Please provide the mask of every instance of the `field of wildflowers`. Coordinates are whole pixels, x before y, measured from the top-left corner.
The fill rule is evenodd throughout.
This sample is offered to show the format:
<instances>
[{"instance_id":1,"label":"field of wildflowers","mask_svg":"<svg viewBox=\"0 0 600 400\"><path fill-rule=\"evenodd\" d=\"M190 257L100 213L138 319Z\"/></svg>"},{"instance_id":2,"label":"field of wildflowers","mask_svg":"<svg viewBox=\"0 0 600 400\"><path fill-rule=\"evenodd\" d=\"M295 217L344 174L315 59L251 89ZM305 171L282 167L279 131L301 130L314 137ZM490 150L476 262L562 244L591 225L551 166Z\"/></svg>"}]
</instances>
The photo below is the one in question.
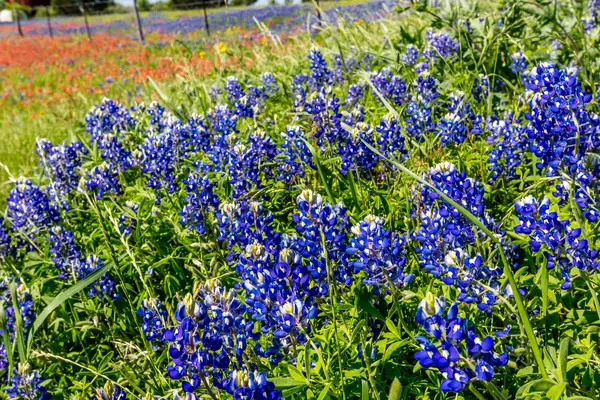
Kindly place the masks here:
<instances>
[{"instance_id":1,"label":"field of wildflowers","mask_svg":"<svg viewBox=\"0 0 600 400\"><path fill-rule=\"evenodd\" d=\"M34 150L37 167L9 169L6 208L0 217L0 360L2 399L199 400L356 399L597 400L600 396L600 273L600 117L598 96L600 7L596 2L519 0L502 3L441 1L398 4L377 2L330 9L319 23L291 22L295 17L277 18L254 33L242 26L225 28L222 39L200 39L201 32L152 33L145 47L121 34L96 35L92 46L76 34L37 43L14 37L7 43L23 43L48 56L48 63L7 56L3 62L9 89L1 109L13 110L2 126L49 123L41 113L53 114L51 141L37 130ZM60 45L73 49L71 66L61 69Z\"/></svg>"}]
</instances>

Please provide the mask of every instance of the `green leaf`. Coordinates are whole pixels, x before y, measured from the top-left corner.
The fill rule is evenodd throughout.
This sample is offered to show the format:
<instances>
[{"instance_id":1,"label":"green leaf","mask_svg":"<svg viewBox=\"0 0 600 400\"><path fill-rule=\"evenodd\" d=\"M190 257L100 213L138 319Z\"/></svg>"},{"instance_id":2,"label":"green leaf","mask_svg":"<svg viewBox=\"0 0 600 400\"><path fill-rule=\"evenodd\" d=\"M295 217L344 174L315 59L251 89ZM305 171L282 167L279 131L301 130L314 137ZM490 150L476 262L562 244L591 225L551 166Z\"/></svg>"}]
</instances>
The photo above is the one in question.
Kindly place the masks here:
<instances>
[{"instance_id":1,"label":"green leaf","mask_svg":"<svg viewBox=\"0 0 600 400\"><path fill-rule=\"evenodd\" d=\"M25 351L24 335L23 334L22 318L20 310L16 287L16 282L13 280L10 285L10 289L15 317L15 322L16 334L15 338L20 359L20 362L27 363L27 355Z\"/></svg>"},{"instance_id":2,"label":"green leaf","mask_svg":"<svg viewBox=\"0 0 600 400\"><path fill-rule=\"evenodd\" d=\"M567 382L567 374L568 354L569 350L570 338L566 337L560 342L559 354L557 362L558 366L558 371L559 373L557 377L560 382Z\"/></svg>"},{"instance_id":3,"label":"green leaf","mask_svg":"<svg viewBox=\"0 0 600 400\"><path fill-rule=\"evenodd\" d=\"M300 381L289 377L276 377L274 378L270 378L270 382L271 381L275 384L276 388L280 390L293 388L305 386L307 384L305 380Z\"/></svg>"},{"instance_id":4,"label":"green leaf","mask_svg":"<svg viewBox=\"0 0 600 400\"><path fill-rule=\"evenodd\" d=\"M58 307L63 303L90 285L111 269L114 265L112 261L105 264L105 265L92 273L85 278L79 281L61 293L52 300L37 317L31 326L28 335L27 348L29 352L35 334L43 324L48 316ZM122 260L125 256L120 257Z\"/></svg>"},{"instance_id":5,"label":"green leaf","mask_svg":"<svg viewBox=\"0 0 600 400\"><path fill-rule=\"evenodd\" d=\"M369 400L369 389L368 382L365 380L361 380L361 400Z\"/></svg>"},{"instance_id":6,"label":"green leaf","mask_svg":"<svg viewBox=\"0 0 600 400\"><path fill-rule=\"evenodd\" d=\"M529 394L540 392L546 393L551 388L557 383L548 379L537 379L539 380L532 381L525 384L518 389L514 399L522 399L527 398Z\"/></svg>"},{"instance_id":7,"label":"green leaf","mask_svg":"<svg viewBox=\"0 0 600 400\"><path fill-rule=\"evenodd\" d=\"M401 399L402 391L402 386L398 378L395 378L391 385L388 397L388 400L399 400Z\"/></svg>"},{"instance_id":8,"label":"green leaf","mask_svg":"<svg viewBox=\"0 0 600 400\"><path fill-rule=\"evenodd\" d=\"M390 319L386 319L385 322L386 326L391 333L399 339L401 338L398 329L394 323Z\"/></svg>"},{"instance_id":9,"label":"green leaf","mask_svg":"<svg viewBox=\"0 0 600 400\"><path fill-rule=\"evenodd\" d=\"M323 400L329 395L329 391L331 387L332 383L328 383L323 389L319 395L317 400Z\"/></svg>"},{"instance_id":10,"label":"green leaf","mask_svg":"<svg viewBox=\"0 0 600 400\"><path fill-rule=\"evenodd\" d=\"M547 395L548 396L550 400L558 400L562 395L567 386L567 382L563 382L557 384L553 386L548 390Z\"/></svg>"},{"instance_id":11,"label":"green leaf","mask_svg":"<svg viewBox=\"0 0 600 400\"><path fill-rule=\"evenodd\" d=\"M287 367L290 375L293 380L302 381L304 385L308 384L306 379L300 370L294 366L290 364Z\"/></svg>"}]
</instances>

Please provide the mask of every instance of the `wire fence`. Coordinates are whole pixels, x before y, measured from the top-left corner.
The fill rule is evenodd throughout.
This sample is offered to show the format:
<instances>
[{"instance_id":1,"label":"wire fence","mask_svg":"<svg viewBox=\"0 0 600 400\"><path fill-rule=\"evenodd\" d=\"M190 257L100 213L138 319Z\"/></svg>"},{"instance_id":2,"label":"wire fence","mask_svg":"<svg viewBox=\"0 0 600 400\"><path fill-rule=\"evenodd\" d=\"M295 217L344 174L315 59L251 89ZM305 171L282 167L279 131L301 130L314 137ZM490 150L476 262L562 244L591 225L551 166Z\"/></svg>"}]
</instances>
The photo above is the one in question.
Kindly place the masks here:
<instances>
[{"instance_id":1,"label":"wire fence","mask_svg":"<svg viewBox=\"0 0 600 400\"><path fill-rule=\"evenodd\" d=\"M80 0L72 3L64 3L51 6L41 6L11 9L13 20L8 23L0 24L0 38L18 35L22 37L41 35L51 37L75 34L86 34L89 40L93 40L94 35L104 32L119 35L135 35L139 41L145 42L147 35L153 33L186 33L202 29L208 37L217 31L235 27L256 27L257 22L279 20L283 26L297 20L301 21L309 16L320 23L323 18L320 2L325 0L317 0L316 6L310 3L276 6L249 7L243 8L229 7L221 0L205 0L171 3L169 10L151 11L150 7L159 8L166 7L166 3L149 4L147 0L134 0L131 6L116 5L113 0L97 0L92 2ZM373 6L368 3L353 5L354 8L367 8L373 11Z\"/></svg>"}]
</instances>

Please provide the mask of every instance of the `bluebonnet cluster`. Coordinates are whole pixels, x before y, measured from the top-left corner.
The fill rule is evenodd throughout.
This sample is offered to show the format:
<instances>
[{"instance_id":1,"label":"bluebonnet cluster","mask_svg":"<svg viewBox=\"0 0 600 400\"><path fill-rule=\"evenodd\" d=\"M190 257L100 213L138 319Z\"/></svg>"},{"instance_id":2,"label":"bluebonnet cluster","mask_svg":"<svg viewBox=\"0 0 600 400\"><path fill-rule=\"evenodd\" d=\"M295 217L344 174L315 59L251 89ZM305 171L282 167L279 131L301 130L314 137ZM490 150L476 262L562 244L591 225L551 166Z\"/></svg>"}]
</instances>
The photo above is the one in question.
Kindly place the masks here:
<instances>
[{"instance_id":1,"label":"bluebonnet cluster","mask_svg":"<svg viewBox=\"0 0 600 400\"><path fill-rule=\"evenodd\" d=\"M16 293L17 297L16 301L22 320L22 327L24 331L26 331L35 318L36 314L34 308L34 303L28 288L17 280L16 283ZM0 299L3 303L6 320L6 329L8 330L11 341L14 340L14 336L16 332L16 318L13 300L10 288L11 281L7 276L0 281Z\"/></svg>"},{"instance_id":2,"label":"bluebonnet cluster","mask_svg":"<svg viewBox=\"0 0 600 400\"><path fill-rule=\"evenodd\" d=\"M137 216L139 209L139 204L133 201L127 200L124 204L124 212L120 215L119 220L119 231L122 235L129 236L136 227L137 225Z\"/></svg>"},{"instance_id":3,"label":"bluebonnet cluster","mask_svg":"<svg viewBox=\"0 0 600 400\"><path fill-rule=\"evenodd\" d=\"M130 110L117 102L105 98L100 105L92 109L86 116L86 131L91 135L91 143L96 145L100 151L102 159L118 168L125 170L133 166L134 162L131 151L127 149L124 133L134 128L136 121L131 114Z\"/></svg>"},{"instance_id":4,"label":"bluebonnet cluster","mask_svg":"<svg viewBox=\"0 0 600 400\"><path fill-rule=\"evenodd\" d=\"M101 300L106 299L116 300L120 297L116 290L116 284L112 278L108 275L104 274L97 280L92 283L88 288L88 297L96 297ZM104 265L102 261L97 255L88 255L82 264L79 272L80 278L83 278L99 269Z\"/></svg>"},{"instance_id":5,"label":"bluebonnet cluster","mask_svg":"<svg viewBox=\"0 0 600 400\"><path fill-rule=\"evenodd\" d=\"M469 134L476 135L480 135L483 129L481 125L483 121L481 115L475 114L471 109L471 104L465 100L465 93L457 91L449 96L450 103L448 106L449 113L442 117L438 125L439 134L441 137L441 141L444 146L450 143L459 144L463 143Z\"/></svg>"},{"instance_id":6,"label":"bluebonnet cluster","mask_svg":"<svg viewBox=\"0 0 600 400\"><path fill-rule=\"evenodd\" d=\"M572 283L571 274L571 269L575 267L584 272L593 272L600 268L600 261L598 257L598 251L591 249L588 240L582 237L582 228L572 228L570 220L561 220L556 212L550 210L550 200L546 197L541 202L531 195L515 203L515 209L519 218L520 224L515 226L515 232L529 237L529 243L533 252L543 254L548 269L558 269L564 281L560 288L566 290L570 288Z\"/></svg>"},{"instance_id":7,"label":"bluebonnet cluster","mask_svg":"<svg viewBox=\"0 0 600 400\"><path fill-rule=\"evenodd\" d=\"M432 119L432 111L430 106L426 103L419 104L417 101L411 101L406 110L408 116L406 120L406 130L412 139L418 142L423 141L425 136L429 133L434 132L436 125Z\"/></svg>"},{"instance_id":8,"label":"bluebonnet cluster","mask_svg":"<svg viewBox=\"0 0 600 400\"><path fill-rule=\"evenodd\" d=\"M305 173L305 165L315 170L316 166L312 162L312 153L304 141L306 139L301 127L292 125L287 127L285 132L281 134L285 141L281 146L280 154L281 158L277 165L278 172L277 179L289 184L295 179L302 178Z\"/></svg>"},{"instance_id":9,"label":"bluebonnet cluster","mask_svg":"<svg viewBox=\"0 0 600 400\"><path fill-rule=\"evenodd\" d=\"M376 145L373 139L373 128L368 124L363 122L359 122L352 128L351 132L348 132L338 140L338 154L340 154L342 162L340 168L340 172L344 175L349 172L361 176L371 177L379 160L379 156L366 146L365 142L375 149Z\"/></svg>"},{"instance_id":10,"label":"bluebonnet cluster","mask_svg":"<svg viewBox=\"0 0 600 400\"><path fill-rule=\"evenodd\" d=\"M311 73L308 80L309 85L312 90L318 90L324 87L333 83L333 78L331 70L329 69L321 51L317 49L314 49L309 52L308 58L310 61L310 65Z\"/></svg>"},{"instance_id":11,"label":"bluebonnet cluster","mask_svg":"<svg viewBox=\"0 0 600 400\"><path fill-rule=\"evenodd\" d=\"M400 61L401 61L406 64L412 66L416 64L417 60L420 55L420 53L417 47L412 44L409 44L406 48L405 52L400 56Z\"/></svg>"},{"instance_id":12,"label":"bluebonnet cluster","mask_svg":"<svg viewBox=\"0 0 600 400\"><path fill-rule=\"evenodd\" d=\"M485 235L478 231L458 210L442 199L438 193L422 185L415 212L420 214L421 226L414 235L420 245L416 250L421 266L446 284L456 287L460 293L457 299L462 302L476 304L480 310L490 313L492 307L496 302L500 287L499 277L503 274L500 266L486 266L480 253L473 254L472 248L478 240L483 242ZM467 177L465 172L459 173L453 164L446 162L431 169L428 177L434 186L481 220L491 229L495 230L495 224L485 211L484 188L480 183Z\"/></svg>"},{"instance_id":13,"label":"bluebonnet cluster","mask_svg":"<svg viewBox=\"0 0 600 400\"><path fill-rule=\"evenodd\" d=\"M423 349L415 353L415 358L423 368L435 368L442 374L443 378L439 389L444 392L459 392L465 389L470 381L479 380L488 382L492 380L495 374L495 368L508 365L508 354L505 352L498 354L496 350L496 340L491 336L487 336L482 339L476 333L473 326L469 324L467 319L458 316L458 304L454 303L448 307L445 298L437 298L428 293L427 297L422 300L417 310L416 319L430 338L419 336L415 338Z\"/></svg>"},{"instance_id":14,"label":"bluebonnet cluster","mask_svg":"<svg viewBox=\"0 0 600 400\"><path fill-rule=\"evenodd\" d=\"M276 94L279 90L279 88L275 79L274 75L270 72L266 72L261 75L261 79L262 83L264 86L267 94L272 95Z\"/></svg>"},{"instance_id":15,"label":"bluebonnet cluster","mask_svg":"<svg viewBox=\"0 0 600 400\"><path fill-rule=\"evenodd\" d=\"M512 62L510 66L512 72L521 76L524 77L528 66L528 61L524 54L519 50L511 55L511 60Z\"/></svg>"},{"instance_id":16,"label":"bluebonnet cluster","mask_svg":"<svg viewBox=\"0 0 600 400\"><path fill-rule=\"evenodd\" d=\"M376 129L380 136L377 140L377 144L379 145L379 151L387 157L400 162L404 161L409 154L405 145L405 141L401 131L401 126L396 117L392 114L386 114L381 120Z\"/></svg>"},{"instance_id":17,"label":"bluebonnet cluster","mask_svg":"<svg viewBox=\"0 0 600 400\"><path fill-rule=\"evenodd\" d=\"M489 94L489 90L490 86L489 79L487 75L479 74L479 76L474 78L473 95L477 103L480 103L487 100Z\"/></svg>"},{"instance_id":18,"label":"bluebonnet cluster","mask_svg":"<svg viewBox=\"0 0 600 400\"><path fill-rule=\"evenodd\" d=\"M519 124L520 119L516 119L508 112L503 119L490 119L487 124L487 129L490 133L487 139L487 143L493 146L490 151L488 157L489 168L492 172L489 182L493 183L500 178L513 179L519 179L518 168L523 164L526 159L526 152L528 139L523 126Z\"/></svg>"},{"instance_id":19,"label":"bluebonnet cluster","mask_svg":"<svg viewBox=\"0 0 600 400\"><path fill-rule=\"evenodd\" d=\"M36 143L37 147L36 151L40 159L40 165L44 170L46 176L50 181L48 188L51 194L52 200L63 207L68 210L69 206L67 195L77 189L81 174L82 157L88 153L86 149L81 142L76 142L70 145L53 145L48 140L42 139Z\"/></svg>"},{"instance_id":20,"label":"bluebonnet cluster","mask_svg":"<svg viewBox=\"0 0 600 400\"><path fill-rule=\"evenodd\" d=\"M266 399L267 391L274 389L273 384L268 384L265 377L257 382L251 381L249 375L232 384L231 378L247 368L246 365L251 365L246 353L248 339L254 339L253 323L245 319L246 307L238 300L235 290L225 290L218 281L209 281L196 289L194 295L188 294L183 301L178 304L175 315L177 323L175 327L164 331L164 339L170 343L169 353L172 363L167 369L170 378L181 381L182 390L187 393L195 393L201 388L206 377L210 378L214 387L232 393L244 394L249 399ZM250 372L257 377L262 376L255 367ZM269 394L274 395L275 391Z\"/></svg>"},{"instance_id":21,"label":"bluebonnet cluster","mask_svg":"<svg viewBox=\"0 0 600 400\"><path fill-rule=\"evenodd\" d=\"M4 222L4 218L0 216L0 262L4 262L5 260L14 258L16 254L16 248L13 244L11 234L10 236L9 230L5 227Z\"/></svg>"},{"instance_id":22,"label":"bluebonnet cluster","mask_svg":"<svg viewBox=\"0 0 600 400\"><path fill-rule=\"evenodd\" d=\"M189 176L183 181L186 186L187 195L185 199L186 206L179 212L181 224L187 227L188 230L194 230L200 234L206 234L205 216L209 211L217 209L219 205L219 198L214 192L214 185L207 176L203 176L201 166L197 166L195 171L189 174Z\"/></svg>"},{"instance_id":23,"label":"bluebonnet cluster","mask_svg":"<svg viewBox=\"0 0 600 400\"><path fill-rule=\"evenodd\" d=\"M240 198L246 195L252 188L256 188L260 189L262 187L260 178L262 174L270 178L273 173L272 169L264 164L266 160L272 160L275 156L277 151L277 147L271 138L262 130L258 130L251 134L247 144L239 142L233 146L229 158L229 162L228 171L230 179L229 180L233 188L233 194L234 198Z\"/></svg>"},{"instance_id":24,"label":"bluebonnet cluster","mask_svg":"<svg viewBox=\"0 0 600 400\"><path fill-rule=\"evenodd\" d=\"M102 266L102 260L97 256L93 255L85 257L82 253L80 247L76 243L73 232L66 229L61 226L57 225L51 228L47 239L49 243L50 251L54 265L59 269L59 279L66 280L76 280L84 278ZM105 274L97 281L89 286L88 296L92 297L117 299L118 295L115 289L115 284L112 278Z\"/></svg>"},{"instance_id":25,"label":"bluebonnet cluster","mask_svg":"<svg viewBox=\"0 0 600 400\"><path fill-rule=\"evenodd\" d=\"M19 232L30 239L34 239L39 233L60 220L60 214L56 205L52 204L47 194L30 180L25 178L19 178L16 182L14 187L9 194L8 199L7 218L11 224L11 230Z\"/></svg>"},{"instance_id":26,"label":"bluebonnet cluster","mask_svg":"<svg viewBox=\"0 0 600 400\"><path fill-rule=\"evenodd\" d=\"M350 244L345 251L350 254L349 263L355 274L363 270L366 274L363 282L376 288L377 292L390 286L403 287L415 278L413 274L404 275L404 268L407 260L406 256L407 236L383 228L384 218L368 215L365 219L351 228Z\"/></svg>"},{"instance_id":27,"label":"bluebonnet cluster","mask_svg":"<svg viewBox=\"0 0 600 400\"><path fill-rule=\"evenodd\" d=\"M333 266L333 271L337 280L347 285L352 282L352 274L348 268L346 248L347 232L349 228L349 221L346 208L340 203L335 205L324 203L321 195L310 190L304 190L297 198L298 213L293 215L292 219L296 226L296 230L301 237L298 243L300 254L305 258L309 259L310 264L309 269L312 277L317 283L318 291L322 296L330 291L326 281L327 271L326 259L323 253L327 251L327 257L330 261L337 260L337 265Z\"/></svg>"},{"instance_id":28,"label":"bluebonnet cluster","mask_svg":"<svg viewBox=\"0 0 600 400\"><path fill-rule=\"evenodd\" d=\"M104 387L96 389L96 400L127 400L127 393L123 390L119 386L114 384L111 382L107 382Z\"/></svg>"},{"instance_id":29,"label":"bluebonnet cluster","mask_svg":"<svg viewBox=\"0 0 600 400\"><path fill-rule=\"evenodd\" d=\"M389 67L385 67L377 72L372 72L370 76L370 80L373 85L382 96L394 104L399 105L405 102L407 95L407 86L405 81L399 76L393 73Z\"/></svg>"},{"instance_id":30,"label":"bluebonnet cluster","mask_svg":"<svg viewBox=\"0 0 600 400\"><path fill-rule=\"evenodd\" d=\"M223 386L226 391L236 399L261 400L281 400L282 396L281 392L277 390L272 382L268 381L265 373L254 370L250 371L244 368L241 368L230 373L228 378L224 379Z\"/></svg>"},{"instance_id":31,"label":"bluebonnet cluster","mask_svg":"<svg viewBox=\"0 0 600 400\"><path fill-rule=\"evenodd\" d=\"M344 104L347 106L352 106L364 97L365 89L365 83L359 83L357 84L352 84L348 86L347 94L344 100Z\"/></svg>"},{"instance_id":32,"label":"bluebonnet cluster","mask_svg":"<svg viewBox=\"0 0 600 400\"><path fill-rule=\"evenodd\" d=\"M527 76L526 86L531 97L528 104L532 110L524 115L529 122L526 131L529 142L529 149L538 159L536 166L548 176L558 176L561 180L554 195L561 197L561 203L569 200L571 189L575 192L575 202L588 220L595 221L598 215L597 199L592 195L596 190L595 184L600 172L596 165L594 151L600 144L598 132L600 125L600 117L587 109L586 105L590 103L593 96L582 89L577 77L567 71L559 69L549 62L533 68Z\"/></svg>"},{"instance_id":33,"label":"bluebonnet cluster","mask_svg":"<svg viewBox=\"0 0 600 400\"><path fill-rule=\"evenodd\" d=\"M221 204L219 209L215 214L219 229L219 235L218 240L226 242L230 249L236 246L242 249L257 240L270 247L277 244L279 240L279 234L274 231L271 225L273 218L271 211L265 212L261 203L254 201L250 202L246 201L238 201L236 202L226 202Z\"/></svg>"},{"instance_id":34,"label":"bluebonnet cluster","mask_svg":"<svg viewBox=\"0 0 600 400\"><path fill-rule=\"evenodd\" d=\"M95 194L95 198L98 200L102 199L107 194L118 195L122 195L122 188L119 179L119 170L113 164L104 162L93 168L86 176L85 186Z\"/></svg>"},{"instance_id":35,"label":"bluebonnet cluster","mask_svg":"<svg viewBox=\"0 0 600 400\"><path fill-rule=\"evenodd\" d=\"M457 42L444 32L440 31L436 32L430 28L428 28L425 33L425 38L428 44L424 50L423 55L426 59L435 61L440 57L445 59L454 57L458 52L461 46Z\"/></svg>"},{"instance_id":36,"label":"bluebonnet cluster","mask_svg":"<svg viewBox=\"0 0 600 400\"><path fill-rule=\"evenodd\" d=\"M145 299L140 307L137 311L137 315L143 318L142 326L142 330L146 336L146 340L151 342L154 350L158 349L164 341L164 331L167 327L168 319L167 312L163 305L159 299Z\"/></svg>"},{"instance_id":37,"label":"bluebonnet cluster","mask_svg":"<svg viewBox=\"0 0 600 400\"><path fill-rule=\"evenodd\" d=\"M313 126L316 127L314 134L321 151L324 151L327 143L332 144L336 144L340 138L347 135L341 124L343 116L340 109L341 107L340 102L337 96L329 91L320 91L318 92L313 92L310 97L306 102L304 106L304 111L308 113L311 117Z\"/></svg>"},{"instance_id":38,"label":"bluebonnet cluster","mask_svg":"<svg viewBox=\"0 0 600 400\"><path fill-rule=\"evenodd\" d=\"M44 380L40 375L39 371L32 370L30 365L26 364L19 364L19 366L13 369L11 378L6 389L6 392L9 398L15 398L29 400L47 400L51 399L51 395L47 392L47 388L41 384Z\"/></svg>"}]
</instances>

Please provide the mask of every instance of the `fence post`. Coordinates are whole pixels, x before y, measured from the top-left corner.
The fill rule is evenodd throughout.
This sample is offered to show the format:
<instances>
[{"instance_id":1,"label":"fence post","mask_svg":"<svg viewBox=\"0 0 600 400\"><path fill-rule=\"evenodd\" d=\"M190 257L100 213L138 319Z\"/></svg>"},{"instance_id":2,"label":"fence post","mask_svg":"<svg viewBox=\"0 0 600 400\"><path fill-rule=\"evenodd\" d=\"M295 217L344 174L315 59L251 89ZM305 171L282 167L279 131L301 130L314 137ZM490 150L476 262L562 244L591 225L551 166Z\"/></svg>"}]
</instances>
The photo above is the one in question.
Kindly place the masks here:
<instances>
[{"instance_id":1,"label":"fence post","mask_svg":"<svg viewBox=\"0 0 600 400\"><path fill-rule=\"evenodd\" d=\"M49 6L45 6L46 13L47 17L47 21L48 29L50 37L53 37L53 34L51 24L50 14L50 10Z\"/></svg>"},{"instance_id":2,"label":"fence post","mask_svg":"<svg viewBox=\"0 0 600 400\"><path fill-rule=\"evenodd\" d=\"M87 13L85 8L83 0L80 0L79 2L79 6L80 10L84 17L85 24L88 37L91 42L92 38L92 37L88 21L87 17Z\"/></svg>"},{"instance_id":3,"label":"fence post","mask_svg":"<svg viewBox=\"0 0 600 400\"><path fill-rule=\"evenodd\" d=\"M317 8L317 13L319 24L323 23L322 22L322 18L320 10L320 1L318 0L316 0Z\"/></svg>"},{"instance_id":4,"label":"fence post","mask_svg":"<svg viewBox=\"0 0 600 400\"><path fill-rule=\"evenodd\" d=\"M204 0L203 3L203 10L205 25L205 29L208 37L209 36L210 38L210 31L208 19L207 14L206 5L206 1L208 0Z\"/></svg>"},{"instance_id":5,"label":"fence post","mask_svg":"<svg viewBox=\"0 0 600 400\"><path fill-rule=\"evenodd\" d=\"M18 32L21 37L25 37L24 36L21 25L19 12L18 8L14 8L15 15L17 24Z\"/></svg>"},{"instance_id":6,"label":"fence post","mask_svg":"<svg viewBox=\"0 0 600 400\"><path fill-rule=\"evenodd\" d=\"M138 35L139 39L142 44L144 43L144 36L142 28L142 24L137 4L137 0L133 1L134 6L136 23L137 25Z\"/></svg>"}]
</instances>

